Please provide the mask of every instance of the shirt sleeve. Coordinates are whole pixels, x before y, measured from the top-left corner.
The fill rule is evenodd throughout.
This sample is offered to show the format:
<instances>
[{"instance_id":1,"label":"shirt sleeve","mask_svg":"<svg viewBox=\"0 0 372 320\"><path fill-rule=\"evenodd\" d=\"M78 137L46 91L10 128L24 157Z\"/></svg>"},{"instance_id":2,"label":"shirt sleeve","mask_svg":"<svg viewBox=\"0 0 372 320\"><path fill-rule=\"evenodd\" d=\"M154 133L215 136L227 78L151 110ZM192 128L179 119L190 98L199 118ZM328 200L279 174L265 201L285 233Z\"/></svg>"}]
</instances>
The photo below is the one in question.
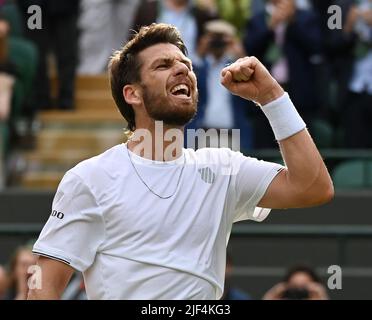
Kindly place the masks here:
<instances>
[{"instance_id":1,"label":"shirt sleeve","mask_svg":"<svg viewBox=\"0 0 372 320\"><path fill-rule=\"evenodd\" d=\"M58 188L53 201L51 214L40 235L33 248L35 254L58 260L70 265L77 270L82 272L92 265L97 251L100 245L104 240L104 235L105 231L103 218L99 206L90 190L79 176L70 171L68 171L62 180Z\"/></svg>"},{"instance_id":2,"label":"shirt sleeve","mask_svg":"<svg viewBox=\"0 0 372 320\"><path fill-rule=\"evenodd\" d=\"M239 152L235 152L232 158L233 168L233 177L232 181L236 202L233 222L250 219L256 221L261 222L267 217L271 210L270 208L261 208L257 206L272 181L279 172L285 168L282 165L245 156Z\"/></svg>"}]
</instances>

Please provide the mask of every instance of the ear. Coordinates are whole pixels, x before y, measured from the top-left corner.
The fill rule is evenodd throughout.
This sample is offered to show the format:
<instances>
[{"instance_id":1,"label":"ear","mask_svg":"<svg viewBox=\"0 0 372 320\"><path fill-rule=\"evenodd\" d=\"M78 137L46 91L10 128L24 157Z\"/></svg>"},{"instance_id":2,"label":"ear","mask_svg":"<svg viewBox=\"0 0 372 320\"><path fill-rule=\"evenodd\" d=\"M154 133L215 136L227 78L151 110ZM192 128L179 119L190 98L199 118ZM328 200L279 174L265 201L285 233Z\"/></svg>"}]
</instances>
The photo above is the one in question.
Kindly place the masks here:
<instances>
[{"instance_id":1,"label":"ear","mask_svg":"<svg viewBox=\"0 0 372 320\"><path fill-rule=\"evenodd\" d=\"M135 85L131 84L129 85L125 85L123 89L123 95L126 102L131 105L138 105L142 100L142 96L140 92L140 89Z\"/></svg>"}]
</instances>

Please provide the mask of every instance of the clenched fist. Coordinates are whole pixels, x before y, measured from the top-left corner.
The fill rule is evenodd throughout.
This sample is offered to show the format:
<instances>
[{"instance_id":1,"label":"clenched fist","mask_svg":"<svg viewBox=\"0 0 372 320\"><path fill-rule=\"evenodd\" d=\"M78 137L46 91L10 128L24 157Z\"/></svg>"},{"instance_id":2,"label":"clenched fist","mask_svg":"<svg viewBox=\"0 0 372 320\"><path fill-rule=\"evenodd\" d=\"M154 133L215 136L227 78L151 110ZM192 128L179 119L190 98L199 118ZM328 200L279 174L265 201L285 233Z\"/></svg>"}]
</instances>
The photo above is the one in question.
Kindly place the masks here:
<instances>
[{"instance_id":1,"label":"clenched fist","mask_svg":"<svg viewBox=\"0 0 372 320\"><path fill-rule=\"evenodd\" d=\"M284 91L281 87L264 66L256 57L244 57L224 68L221 73L221 82L232 94L237 95L243 98L254 101L260 105L264 105L278 98L284 94Z\"/></svg>"}]
</instances>

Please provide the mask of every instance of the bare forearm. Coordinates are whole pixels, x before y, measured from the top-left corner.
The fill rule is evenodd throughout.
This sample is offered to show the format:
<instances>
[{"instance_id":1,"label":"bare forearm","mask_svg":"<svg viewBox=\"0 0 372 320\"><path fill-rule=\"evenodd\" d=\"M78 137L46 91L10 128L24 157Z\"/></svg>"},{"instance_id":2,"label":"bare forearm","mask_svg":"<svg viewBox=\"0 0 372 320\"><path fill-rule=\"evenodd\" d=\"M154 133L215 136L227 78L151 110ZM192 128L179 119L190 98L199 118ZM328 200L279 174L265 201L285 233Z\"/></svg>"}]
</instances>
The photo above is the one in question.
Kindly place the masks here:
<instances>
[{"instance_id":1,"label":"bare forearm","mask_svg":"<svg viewBox=\"0 0 372 320\"><path fill-rule=\"evenodd\" d=\"M287 169L284 173L287 186L295 196L296 201L290 201L292 205L305 206L317 205L328 201L333 195L333 186L327 169L319 152L308 131L304 129L306 125L298 114L290 99L286 97L282 88L278 85L271 90L271 95L267 94L261 97L261 105L272 126L275 136L279 142L281 150Z\"/></svg>"},{"instance_id":2,"label":"bare forearm","mask_svg":"<svg viewBox=\"0 0 372 320\"><path fill-rule=\"evenodd\" d=\"M72 267L56 260L51 259L41 256L40 256L38 260L38 266L40 267L40 271L33 274L29 282L36 286L30 289L29 288L27 300L55 300L60 299L74 271Z\"/></svg>"},{"instance_id":3,"label":"bare forearm","mask_svg":"<svg viewBox=\"0 0 372 320\"><path fill-rule=\"evenodd\" d=\"M288 169L286 173L286 177L290 186L296 193L304 195L304 198L300 204L307 205L313 205L327 201L333 194L333 189L332 182L327 169L319 152L307 130L305 129L300 132L286 139L279 142L284 161Z\"/></svg>"},{"instance_id":4,"label":"bare forearm","mask_svg":"<svg viewBox=\"0 0 372 320\"><path fill-rule=\"evenodd\" d=\"M271 184L270 189L262 199L260 204L272 208L284 208L307 207L322 204L329 201L333 196L333 185L325 165L319 152L306 128L306 125L290 100L287 94L282 94L279 98L277 94L273 94L270 98L266 99L267 103L262 108L272 127L275 137L279 143L284 160L286 164L287 168L281 172Z\"/></svg>"}]
</instances>

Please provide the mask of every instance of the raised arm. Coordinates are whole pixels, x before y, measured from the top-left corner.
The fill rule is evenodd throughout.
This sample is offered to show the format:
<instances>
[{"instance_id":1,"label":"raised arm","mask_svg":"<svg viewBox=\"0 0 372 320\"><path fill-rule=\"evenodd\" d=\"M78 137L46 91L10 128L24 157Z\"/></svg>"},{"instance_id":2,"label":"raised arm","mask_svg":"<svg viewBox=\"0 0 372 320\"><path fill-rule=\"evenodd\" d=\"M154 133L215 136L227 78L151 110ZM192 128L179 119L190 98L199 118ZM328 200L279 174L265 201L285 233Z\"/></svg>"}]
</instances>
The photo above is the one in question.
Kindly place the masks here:
<instances>
[{"instance_id":1,"label":"raised arm","mask_svg":"<svg viewBox=\"0 0 372 320\"><path fill-rule=\"evenodd\" d=\"M247 57L238 60L233 64L223 69L221 83L234 94L253 101L259 104L269 120L279 144L286 167L274 178L258 206L270 208L286 208L305 207L323 204L331 200L334 194L333 184L323 160L316 147L302 120L281 87L256 57Z\"/></svg>"},{"instance_id":2,"label":"raised arm","mask_svg":"<svg viewBox=\"0 0 372 320\"><path fill-rule=\"evenodd\" d=\"M66 287L70 279L74 272L74 269L66 264L56 260L40 256L38 260L37 265L41 268L41 272L34 275L41 275L41 289L29 289L28 300L57 300L61 298L62 294Z\"/></svg>"}]
</instances>

